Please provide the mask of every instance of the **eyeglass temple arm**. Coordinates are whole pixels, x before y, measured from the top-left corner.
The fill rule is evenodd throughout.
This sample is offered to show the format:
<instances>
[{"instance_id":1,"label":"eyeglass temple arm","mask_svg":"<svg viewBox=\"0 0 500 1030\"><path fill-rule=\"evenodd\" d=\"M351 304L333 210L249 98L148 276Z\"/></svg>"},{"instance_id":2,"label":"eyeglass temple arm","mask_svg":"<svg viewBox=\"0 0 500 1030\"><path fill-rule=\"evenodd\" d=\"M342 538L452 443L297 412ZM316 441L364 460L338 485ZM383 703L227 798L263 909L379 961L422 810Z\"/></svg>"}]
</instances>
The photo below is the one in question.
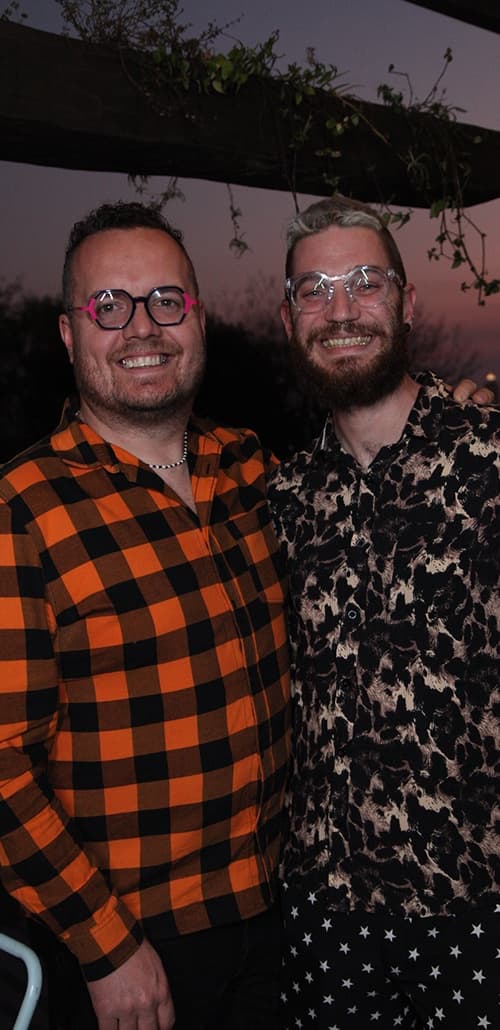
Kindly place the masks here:
<instances>
[{"instance_id":1,"label":"eyeglass temple arm","mask_svg":"<svg viewBox=\"0 0 500 1030\"><path fill-rule=\"evenodd\" d=\"M198 302L197 298L192 298L189 294L183 291L182 295L184 300L185 308L185 315L187 315L193 306L195 306Z\"/></svg>"},{"instance_id":2,"label":"eyeglass temple arm","mask_svg":"<svg viewBox=\"0 0 500 1030\"><path fill-rule=\"evenodd\" d=\"M93 321L97 321L97 317L96 310L95 306L96 302L94 297L91 297L88 304L85 306L73 306L67 310L73 310L85 312L88 312L90 316Z\"/></svg>"}]
</instances>

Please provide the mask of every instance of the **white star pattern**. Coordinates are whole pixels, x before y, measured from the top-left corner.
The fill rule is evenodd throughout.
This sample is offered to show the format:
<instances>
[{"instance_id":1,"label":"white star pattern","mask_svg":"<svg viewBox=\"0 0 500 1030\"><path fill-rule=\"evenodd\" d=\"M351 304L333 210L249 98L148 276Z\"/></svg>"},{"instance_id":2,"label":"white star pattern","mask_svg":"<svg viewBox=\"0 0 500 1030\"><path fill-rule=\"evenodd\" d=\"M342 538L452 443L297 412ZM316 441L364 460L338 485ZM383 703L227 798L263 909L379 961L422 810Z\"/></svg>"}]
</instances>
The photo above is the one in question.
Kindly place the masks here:
<instances>
[{"instance_id":1,"label":"white star pattern","mask_svg":"<svg viewBox=\"0 0 500 1030\"><path fill-rule=\"evenodd\" d=\"M481 1014L480 1005L491 1002L487 985L496 990L495 978L490 975L491 960L500 958L500 952L488 919L478 911L484 922L441 921L435 913L436 925L430 919L408 918L407 924L388 917L370 922L371 914L365 913L352 927L343 914L333 912L331 918L326 918L321 892L313 890L302 899L289 893L287 919L289 942L284 963L288 976L280 1000L288 1015L286 1030L356 1030L359 1024L365 1030L403 1030L413 1011L405 997L401 978L411 979L416 996L427 1009L421 1024L422 1030L443 1030L454 1021L467 1023L467 1030L494 1030L497 1022L489 1008ZM401 964L382 961L390 956L384 942L394 943L393 957L401 957ZM336 1012L342 1025L328 1023ZM473 948L469 948L468 936L477 938ZM473 968L474 952L479 969Z\"/></svg>"}]
</instances>

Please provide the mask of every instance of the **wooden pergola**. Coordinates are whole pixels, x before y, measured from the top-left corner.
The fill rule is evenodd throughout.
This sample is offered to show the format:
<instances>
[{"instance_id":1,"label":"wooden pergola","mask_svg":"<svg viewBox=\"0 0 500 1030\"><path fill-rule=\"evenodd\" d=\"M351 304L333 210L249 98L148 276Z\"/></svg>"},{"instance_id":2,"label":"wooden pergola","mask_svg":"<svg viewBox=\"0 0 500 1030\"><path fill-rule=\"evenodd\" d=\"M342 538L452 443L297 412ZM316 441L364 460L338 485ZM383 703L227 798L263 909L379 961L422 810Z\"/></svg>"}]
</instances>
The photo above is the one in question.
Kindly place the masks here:
<instances>
[{"instance_id":1,"label":"wooden pergola","mask_svg":"<svg viewBox=\"0 0 500 1030\"><path fill-rule=\"evenodd\" d=\"M456 0L407 0L407 1L435 12L448 16L489 31L500 33L500 6L497 0Z\"/></svg>"},{"instance_id":2,"label":"wooden pergola","mask_svg":"<svg viewBox=\"0 0 500 1030\"><path fill-rule=\"evenodd\" d=\"M151 99L137 86L133 55L4 21L0 23L0 155L4 160L83 170L105 170L130 174L181 176L318 195L325 195L325 151L333 145L325 130L326 119L341 119L353 113L351 99L324 93L305 99L312 126L306 146L291 153L290 145L293 129L280 101L279 82L252 80L234 96L166 90ZM424 115L410 117L379 104L355 101L361 119L355 130L347 130L338 142L338 156L330 160L331 172L338 176L338 189L368 201L425 207L446 189L442 171L446 129L441 120ZM461 155L463 202L468 206L500 197L500 133L462 123L453 135ZM425 188L408 173L406 156L418 137L428 156ZM495 20L494 5L483 0L474 9L490 15ZM422 4L433 9L470 6L450 1L446 4Z\"/></svg>"}]
</instances>

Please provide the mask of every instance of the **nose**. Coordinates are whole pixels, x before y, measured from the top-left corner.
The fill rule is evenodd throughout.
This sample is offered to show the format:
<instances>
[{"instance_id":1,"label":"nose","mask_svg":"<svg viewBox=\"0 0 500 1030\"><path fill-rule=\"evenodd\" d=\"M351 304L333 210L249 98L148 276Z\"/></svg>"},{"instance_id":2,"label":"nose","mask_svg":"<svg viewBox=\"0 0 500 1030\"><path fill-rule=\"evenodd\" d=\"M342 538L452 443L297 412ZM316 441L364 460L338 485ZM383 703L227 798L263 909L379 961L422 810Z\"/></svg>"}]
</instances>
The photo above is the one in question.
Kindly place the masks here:
<instances>
[{"instance_id":1,"label":"nose","mask_svg":"<svg viewBox=\"0 0 500 1030\"><path fill-rule=\"evenodd\" d=\"M325 308L325 314L328 321L336 322L349 321L359 316L359 306L345 287L344 283L340 281L334 284L333 295L327 302Z\"/></svg>"},{"instance_id":2,"label":"nose","mask_svg":"<svg viewBox=\"0 0 500 1030\"><path fill-rule=\"evenodd\" d=\"M152 335L157 336L161 334L161 328L151 317L148 312L144 300L138 300L135 305L135 309L132 318L123 331L124 338L146 338Z\"/></svg>"}]
</instances>

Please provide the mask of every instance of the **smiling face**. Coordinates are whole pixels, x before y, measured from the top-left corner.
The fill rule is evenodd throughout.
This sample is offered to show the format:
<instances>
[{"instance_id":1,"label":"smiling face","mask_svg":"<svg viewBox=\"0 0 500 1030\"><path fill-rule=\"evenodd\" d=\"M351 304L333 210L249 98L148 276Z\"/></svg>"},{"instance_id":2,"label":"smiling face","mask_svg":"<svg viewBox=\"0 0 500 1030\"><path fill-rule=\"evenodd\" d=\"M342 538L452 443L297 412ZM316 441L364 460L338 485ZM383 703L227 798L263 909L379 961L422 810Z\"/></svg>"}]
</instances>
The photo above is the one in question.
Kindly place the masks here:
<instances>
[{"instance_id":1,"label":"smiling face","mask_svg":"<svg viewBox=\"0 0 500 1030\"><path fill-rule=\"evenodd\" d=\"M405 323L412 320L415 297L414 286L399 287L396 283L390 283L386 298L375 307L362 307L351 298L340 280L335 283L333 299L322 310L309 313L300 312L287 301L282 302L281 315L292 349L292 357L301 383L320 403L342 410L371 404L392 392L402 380L407 368L405 340L406 334ZM390 263L379 233L371 228L332 226L296 242L293 254L292 279L311 271L319 271L331 276L343 275L358 265L370 265L386 270Z\"/></svg>"},{"instance_id":2,"label":"smiling face","mask_svg":"<svg viewBox=\"0 0 500 1030\"><path fill-rule=\"evenodd\" d=\"M138 303L132 319L123 330L103 330L92 320L90 311L76 311L60 317L60 331L72 363L83 416L104 426L119 423L138 426L157 424L172 416L187 418L204 373L205 361L205 320L203 306L199 303L191 307L180 325L159 326L150 318L143 303ZM98 290L124 289L134 296L147 296L154 287L169 285L193 295L195 288L188 260L176 241L160 230L147 228L105 230L86 238L75 251L72 266L72 305L84 307Z\"/></svg>"}]
</instances>

